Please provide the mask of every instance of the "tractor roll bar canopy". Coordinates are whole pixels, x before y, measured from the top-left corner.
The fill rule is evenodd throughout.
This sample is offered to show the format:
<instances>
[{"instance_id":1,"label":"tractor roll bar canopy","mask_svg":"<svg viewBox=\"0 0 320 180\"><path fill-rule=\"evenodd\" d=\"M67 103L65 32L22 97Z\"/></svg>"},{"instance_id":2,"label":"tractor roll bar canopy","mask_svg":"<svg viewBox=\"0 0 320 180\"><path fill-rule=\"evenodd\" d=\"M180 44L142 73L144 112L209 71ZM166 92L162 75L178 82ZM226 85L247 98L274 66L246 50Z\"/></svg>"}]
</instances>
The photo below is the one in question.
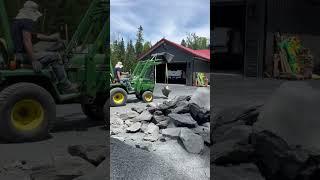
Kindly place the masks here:
<instances>
[{"instance_id":1,"label":"tractor roll bar canopy","mask_svg":"<svg viewBox=\"0 0 320 180\"><path fill-rule=\"evenodd\" d=\"M175 56L171 54L166 52L161 52L163 53L157 53L150 55L153 57L159 58L165 61L166 63L170 63L174 57Z\"/></svg>"}]
</instances>

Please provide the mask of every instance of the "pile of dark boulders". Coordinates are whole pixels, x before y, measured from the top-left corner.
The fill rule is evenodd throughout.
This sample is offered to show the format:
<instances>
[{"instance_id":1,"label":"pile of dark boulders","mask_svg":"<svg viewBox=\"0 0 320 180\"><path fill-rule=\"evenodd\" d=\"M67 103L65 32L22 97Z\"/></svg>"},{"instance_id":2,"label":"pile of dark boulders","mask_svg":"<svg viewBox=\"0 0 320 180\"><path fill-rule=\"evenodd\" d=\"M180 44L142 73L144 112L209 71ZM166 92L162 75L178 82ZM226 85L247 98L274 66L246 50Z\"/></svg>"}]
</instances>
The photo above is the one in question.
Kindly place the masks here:
<instances>
[{"instance_id":1,"label":"pile of dark boulders","mask_svg":"<svg viewBox=\"0 0 320 180\"><path fill-rule=\"evenodd\" d=\"M258 180L262 179L271 180L313 180L320 179L320 152L309 148L288 144L285 140L269 130L264 129L255 125L260 121L259 114L262 110L262 106L255 106L227 108L215 115L212 122L211 141L212 139L211 150L211 166L213 179L240 180Z\"/></svg>"},{"instance_id":2,"label":"pile of dark boulders","mask_svg":"<svg viewBox=\"0 0 320 180\"><path fill-rule=\"evenodd\" d=\"M150 142L156 142L161 141L163 142L169 139L176 139L181 142L186 150L191 153L202 153L205 144L210 145L210 109L201 106L201 100L199 104L193 94L192 96L178 96L170 100L168 100L158 104L152 103L147 104L144 108L138 107L134 107L129 111L122 114L118 114L111 119L111 124L110 131L111 135L117 135L123 133L144 133L143 141ZM209 97L209 92L195 92L196 95L201 94ZM208 97L204 99L208 102Z\"/></svg>"}]
</instances>

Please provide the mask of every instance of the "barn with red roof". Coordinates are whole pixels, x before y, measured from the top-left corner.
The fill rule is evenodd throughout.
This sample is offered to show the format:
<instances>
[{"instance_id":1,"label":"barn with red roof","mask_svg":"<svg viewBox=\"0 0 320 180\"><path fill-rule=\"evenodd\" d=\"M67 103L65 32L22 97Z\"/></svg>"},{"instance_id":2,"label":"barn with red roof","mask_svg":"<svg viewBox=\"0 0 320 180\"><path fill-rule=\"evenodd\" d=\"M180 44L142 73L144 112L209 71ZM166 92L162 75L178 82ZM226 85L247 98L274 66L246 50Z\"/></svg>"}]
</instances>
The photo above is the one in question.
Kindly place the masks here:
<instances>
[{"instance_id":1,"label":"barn with red roof","mask_svg":"<svg viewBox=\"0 0 320 180\"><path fill-rule=\"evenodd\" d=\"M210 49L195 50L188 48L164 38L159 41L148 51L144 54L139 57L139 60L145 60L151 57L152 54L156 53L167 52L174 55L173 61L168 64L168 82L178 84L185 84L190 86L194 84L197 72L201 72L206 73L209 77L210 69ZM155 68L155 72L156 78L157 83L164 83L166 78L165 73L165 64L160 64Z\"/></svg>"}]
</instances>

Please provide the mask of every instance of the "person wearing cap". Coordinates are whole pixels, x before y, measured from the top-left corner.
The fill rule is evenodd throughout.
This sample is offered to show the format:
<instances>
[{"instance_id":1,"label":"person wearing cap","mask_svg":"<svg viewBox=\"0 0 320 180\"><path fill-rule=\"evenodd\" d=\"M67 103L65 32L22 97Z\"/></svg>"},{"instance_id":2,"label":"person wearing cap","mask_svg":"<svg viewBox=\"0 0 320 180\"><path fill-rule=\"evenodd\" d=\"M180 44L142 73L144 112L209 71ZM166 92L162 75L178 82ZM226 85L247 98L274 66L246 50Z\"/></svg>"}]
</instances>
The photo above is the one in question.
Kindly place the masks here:
<instances>
[{"instance_id":1,"label":"person wearing cap","mask_svg":"<svg viewBox=\"0 0 320 180\"><path fill-rule=\"evenodd\" d=\"M119 83L121 80L122 67L123 68L122 62L117 62L117 64L116 64L114 69L115 81Z\"/></svg>"},{"instance_id":2,"label":"person wearing cap","mask_svg":"<svg viewBox=\"0 0 320 180\"><path fill-rule=\"evenodd\" d=\"M131 84L129 81L131 81L127 78L121 78L121 75L126 74L128 74L123 72L122 73L122 69L123 67L122 62L118 62L115 66L114 70L115 78L115 82L117 83L121 83L125 84L129 91L132 89Z\"/></svg>"},{"instance_id":3,"label":"person wearing cap","mask_svg":"<svg viewBox=\"0 0 320 180\"><path fill-rule=\"evenodd\" d=\"M49 51L41 52L34 52L32 43L33 39L38 39L44 41L58 41L60 38L57 36L49 36L39 33L35 33L33 28L35 24L42 15L39 11L39 5L31 0L25 2L23 8L20 9L19 12L12 22L11 30L15 49L16 59L25 63L31 63L32 67L35 72L40 72L44 68L51 66L62 88L65 93L70 93L77 92L77 86L73 84L68 80L60 54L56 52L47 52Z\"/></svg>"}]
</instances>

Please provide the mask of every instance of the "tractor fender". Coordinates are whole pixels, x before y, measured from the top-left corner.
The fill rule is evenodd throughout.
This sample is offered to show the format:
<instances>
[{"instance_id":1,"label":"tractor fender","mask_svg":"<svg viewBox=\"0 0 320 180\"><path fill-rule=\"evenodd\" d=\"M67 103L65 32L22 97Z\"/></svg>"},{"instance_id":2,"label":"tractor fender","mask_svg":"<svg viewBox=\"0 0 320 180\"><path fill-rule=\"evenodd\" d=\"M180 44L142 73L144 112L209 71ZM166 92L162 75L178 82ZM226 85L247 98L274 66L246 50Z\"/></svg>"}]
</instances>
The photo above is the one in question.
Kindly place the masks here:
<instances>
[{"instance_id":1,"label":"tractor fender","mask_svg":"<svg viewBox=\"0 0 320 180\"><path fill-rule=\"evenodd\" d=\"M0 85L0 90L4 89L4 88L17 83L32 83L37 85L45 89L49 92L56 102L58 102L58 95L59 97L57 90L50 80L50 78L43 76L29 76L27 75L22 77L20 76L9 76L3 77L1 82Z\"/></svg>"}]
</instances>

